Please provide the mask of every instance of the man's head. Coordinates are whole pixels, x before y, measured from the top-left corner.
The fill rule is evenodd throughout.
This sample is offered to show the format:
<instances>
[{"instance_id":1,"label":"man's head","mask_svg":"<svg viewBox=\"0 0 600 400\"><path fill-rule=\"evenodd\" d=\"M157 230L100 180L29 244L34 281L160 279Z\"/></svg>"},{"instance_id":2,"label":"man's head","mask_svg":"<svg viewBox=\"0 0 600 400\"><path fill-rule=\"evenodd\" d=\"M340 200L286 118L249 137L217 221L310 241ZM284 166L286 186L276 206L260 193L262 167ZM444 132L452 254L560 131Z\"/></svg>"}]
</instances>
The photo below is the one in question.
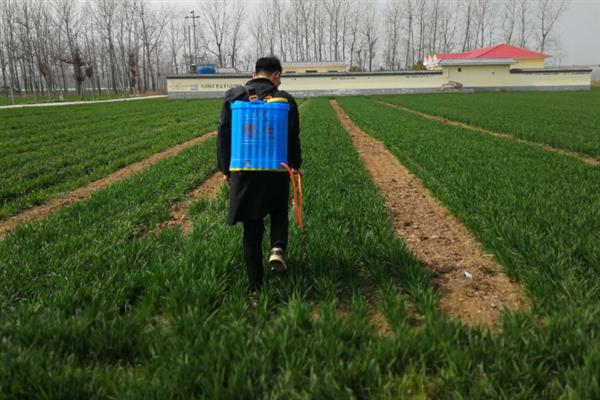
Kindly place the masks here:
<instances>
[{"instance_id":1,"label":"man's head","mask_svg":"<svg viewBox=\"0 0 600 400\"><path fill-rule=\"evenodd\" d=\"M263 77L269 79L277 87L279 87L281 83L281 78L282 68L281 63L277 57L271 56L269 57L263 57L258 59L256 63L255 68L254 78Z\"/></svg>"}]
</instances>

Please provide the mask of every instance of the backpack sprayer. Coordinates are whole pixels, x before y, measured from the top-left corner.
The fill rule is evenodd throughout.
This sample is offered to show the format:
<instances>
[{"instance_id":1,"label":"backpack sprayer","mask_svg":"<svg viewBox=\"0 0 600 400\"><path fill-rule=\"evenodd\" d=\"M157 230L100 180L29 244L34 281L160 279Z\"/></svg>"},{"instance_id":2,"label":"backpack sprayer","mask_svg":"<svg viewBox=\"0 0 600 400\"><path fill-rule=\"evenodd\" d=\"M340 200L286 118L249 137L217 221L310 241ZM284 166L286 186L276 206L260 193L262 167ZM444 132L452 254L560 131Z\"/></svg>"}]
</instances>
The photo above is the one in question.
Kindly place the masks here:
<instances>
[{"instance_id":1,"label":"backpack sprayer","mask_svg":"<svg viewBox=\"0 0 600 400\"><path fill-rule=\"evenodd\" d=\"M288 127L288 115L290 106L286 98L278 97L272 97L268 96L261 100L255 95L251 95L249 101L239 100L231 103L232 121L232 137L230 171L285 171L289 173L293 192L294 204L296 218L301 229L305 228L302 221L302 181L300 173L294 173L287 163Z\"/></svg>"}]
</instances>

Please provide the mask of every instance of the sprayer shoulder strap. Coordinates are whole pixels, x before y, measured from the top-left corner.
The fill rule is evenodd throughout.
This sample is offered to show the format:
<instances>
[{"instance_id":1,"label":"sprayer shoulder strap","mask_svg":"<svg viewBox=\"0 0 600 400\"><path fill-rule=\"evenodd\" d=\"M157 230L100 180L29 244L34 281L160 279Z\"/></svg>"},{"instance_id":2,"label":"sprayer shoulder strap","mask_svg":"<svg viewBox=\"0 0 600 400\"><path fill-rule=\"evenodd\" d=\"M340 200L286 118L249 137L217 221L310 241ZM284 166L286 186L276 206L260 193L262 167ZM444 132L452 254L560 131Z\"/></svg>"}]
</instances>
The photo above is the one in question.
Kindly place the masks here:
<instances>
[{"instance_id":1,"label":"sprayer shoulder strap","mask_svg":"<svg viewBox=\"0 0 600 400\"><path fill-rule=\"evenodd\" d=\"M250 94L248 90L245 86L240 85L230 89L229 97L231 102L233 103L234 101L241 100L248 100L250 96Z\"/></svg>"},{"instance_id":2,"label":"sprayer shoulder strap","mask_svg":"<svg viewBox=\"0 0 600 400\"><path fill-rule=\"evenodd\" d=\"M248 101L253 100L258 100L269 99L275 97L275 93L279 93L276 90L271 93L264 93L260 96L257 94L256 89L252 88L249 89L245 86L241 85L230 89L230 93L229 97L232 103L235 101L240 100Z\"/></svg>"}]
</instances>

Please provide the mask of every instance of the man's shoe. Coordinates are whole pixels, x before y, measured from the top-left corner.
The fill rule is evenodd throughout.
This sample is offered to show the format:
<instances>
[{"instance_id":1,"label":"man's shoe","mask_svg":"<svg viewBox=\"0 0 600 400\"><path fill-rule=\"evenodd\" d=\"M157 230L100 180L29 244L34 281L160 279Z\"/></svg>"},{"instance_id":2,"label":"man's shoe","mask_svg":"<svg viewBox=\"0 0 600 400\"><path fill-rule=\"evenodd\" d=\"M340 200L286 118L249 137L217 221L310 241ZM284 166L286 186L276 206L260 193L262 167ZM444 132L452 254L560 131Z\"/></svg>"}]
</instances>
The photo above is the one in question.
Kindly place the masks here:
<instances>
[{"instance_id":1,"label":"man's shoe","mask_svg":"<svg viewBox=\"0 0 600 400\"><path fill-rule=\"evenodd\" d=\"M279 273L287 271L287 267L284 256L284 249L277 247L271 249L269 260L269 264L271 267L271 271Z\"/></svg>"},{"instance_id":2,"label":"man's shoe","mask_svg":"<svg viewBox=\"0 0 600 400\"><path fill-rule=\"evenodd\" d=\"M256 309L258 306L258 292L255 290L254 290L250 292L248 296L248 304L249 308L254 309Z\"/></svg>"}]
</instances>

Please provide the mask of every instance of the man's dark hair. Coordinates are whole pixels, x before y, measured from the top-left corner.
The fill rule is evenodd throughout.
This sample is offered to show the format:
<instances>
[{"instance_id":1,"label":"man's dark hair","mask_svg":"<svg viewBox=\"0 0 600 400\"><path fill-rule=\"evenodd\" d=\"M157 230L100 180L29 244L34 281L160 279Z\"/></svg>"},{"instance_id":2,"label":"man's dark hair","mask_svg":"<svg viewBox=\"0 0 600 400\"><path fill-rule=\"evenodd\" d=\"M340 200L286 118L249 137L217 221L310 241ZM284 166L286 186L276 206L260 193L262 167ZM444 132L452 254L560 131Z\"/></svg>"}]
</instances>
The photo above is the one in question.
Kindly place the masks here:
<instances>
[{"instance_id":1,"label":"man's dark hair","mask_svg":"<svg viewBox=\"0 0 600 400\"><path fill-rule=\"evenodd\" d=\"M277 72L282 72L282 66L280 61L277 57L272 56L268 57L262 57L257 60L255 67L255 73L264 72L270 74Z\"/></svg>"}]
</instances>

